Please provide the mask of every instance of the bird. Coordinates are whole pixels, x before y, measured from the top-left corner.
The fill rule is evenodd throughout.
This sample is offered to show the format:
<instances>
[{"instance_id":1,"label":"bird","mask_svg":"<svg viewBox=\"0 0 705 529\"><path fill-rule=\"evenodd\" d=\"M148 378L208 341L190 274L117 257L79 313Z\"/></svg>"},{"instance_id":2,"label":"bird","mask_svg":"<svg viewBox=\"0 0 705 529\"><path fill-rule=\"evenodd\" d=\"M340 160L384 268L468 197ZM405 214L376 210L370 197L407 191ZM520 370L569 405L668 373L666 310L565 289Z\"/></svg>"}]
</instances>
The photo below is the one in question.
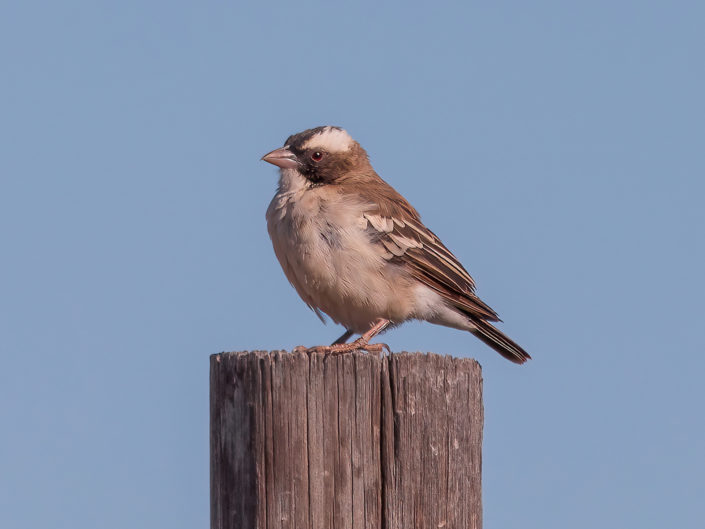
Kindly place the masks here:
<instances>
[{"instance_id":1,"label":"bird","mask_svg":"<svg viewBox=\"0 0 705 529\"><path fill-rule=\"evenodd\" d=\"M275 254L287 278L302 299L325 324L324 313L347 330L329 346L316 346L305 349L309 352L341 354L361 349L370 352L382 352L387 344L371 344L370 340L381 332L410 320L420 320L470 332L508 360L521 365L531 357L525 350L492 324L500 321L496 312L476 295L474 280L455 256L422 222L419 214L411 204L375 172L363 147L342 128L335 126L321 126L291 135L282 146L266 154L260 159L278 167L280 175L277 190L266 212L267 226ZM347 342L355 333L361 336L352 342Z\"/></svg>"}]
</instances>

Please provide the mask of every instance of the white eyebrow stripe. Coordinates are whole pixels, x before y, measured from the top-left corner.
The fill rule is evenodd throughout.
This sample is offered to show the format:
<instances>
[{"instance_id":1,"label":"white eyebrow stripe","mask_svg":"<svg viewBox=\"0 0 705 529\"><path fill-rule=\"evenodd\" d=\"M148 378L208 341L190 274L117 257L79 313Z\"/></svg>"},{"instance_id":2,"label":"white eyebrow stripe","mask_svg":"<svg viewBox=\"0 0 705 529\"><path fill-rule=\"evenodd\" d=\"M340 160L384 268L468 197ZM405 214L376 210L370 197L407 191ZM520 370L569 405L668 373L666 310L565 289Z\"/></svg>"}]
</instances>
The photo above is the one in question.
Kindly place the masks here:
<instances>
[{"instance_id":1,"label":"white eyebrow stripe","mask_svg":"<svg viewBox=\"0 0 705 529\"><path fill-rule=\"evenodd\" d=\"M320 132L314 135L303 144L303 149L320 148L330 152L343 152L349 150L352 146L354 141L345 130L332 127L326 127Z\"/></svg>"}]
</instances>

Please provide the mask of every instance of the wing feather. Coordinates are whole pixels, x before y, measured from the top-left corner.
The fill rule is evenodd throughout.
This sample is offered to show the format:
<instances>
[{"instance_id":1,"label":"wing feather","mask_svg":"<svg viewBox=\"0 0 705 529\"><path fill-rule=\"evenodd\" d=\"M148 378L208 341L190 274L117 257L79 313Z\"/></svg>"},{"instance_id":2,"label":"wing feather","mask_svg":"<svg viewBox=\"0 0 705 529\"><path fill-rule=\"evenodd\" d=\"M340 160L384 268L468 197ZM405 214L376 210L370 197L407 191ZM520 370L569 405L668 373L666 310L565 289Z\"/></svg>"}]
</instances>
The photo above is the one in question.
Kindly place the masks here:
<instances>
[{"instance_id":1,"label":"wing feather","mask_svg":"<svg viewBox=\"0 0 705 529\"><path fill-rule=\"evenodd\" d=\"M488 321L499 321L498 315L474 293L475 285L474 280L454 255L443 244L438 237L421 223L419 219L412 218L404 209L398 217L384 217L372 212L365 213L365 218L369 221L368 230L372 230L372 238L383 245L391 255L389 259L407 267L415 278L433 289L452 304L473 316Z\"/></svg>"}]
</instances>

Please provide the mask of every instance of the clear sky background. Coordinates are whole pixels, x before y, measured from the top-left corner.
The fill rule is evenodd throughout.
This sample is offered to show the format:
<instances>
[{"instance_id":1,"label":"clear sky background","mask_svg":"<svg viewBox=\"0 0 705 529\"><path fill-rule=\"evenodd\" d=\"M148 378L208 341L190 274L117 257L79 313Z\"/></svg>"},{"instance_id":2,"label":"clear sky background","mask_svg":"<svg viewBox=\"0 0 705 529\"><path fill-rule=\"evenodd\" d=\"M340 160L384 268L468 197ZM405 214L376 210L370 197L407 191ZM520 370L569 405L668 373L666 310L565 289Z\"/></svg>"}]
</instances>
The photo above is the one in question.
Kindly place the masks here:
<instances>
[{"instance_id":1,"label":"clear sky background","mask_svg":"<svg viewBox=\"0 0 705 529\"><path fill-rule=\"evenodd\" d=\"M0 528L195 528L209 525L208 355L226 350L272 349L332 342L342 331L334 325L323 326L287 283L271 249L263 215L276 186L276 169L258 159L294 132L322 124L342 125L366 148L377 171L409 199L476 278L479 294L505 319L502 328L530 351L535 359L521 368L509 363L467 333L425 324L409 324L384 336L393 350L428 351L477 358L483 366L486 414L483 472L485 528L701 528L705 514L705 389L705 241L705 36L703 2L560 2L356 3L355 7L302 1L244 7L233 2L3 2L0 12L0 521Z\"/></svg>"}]
</instances>

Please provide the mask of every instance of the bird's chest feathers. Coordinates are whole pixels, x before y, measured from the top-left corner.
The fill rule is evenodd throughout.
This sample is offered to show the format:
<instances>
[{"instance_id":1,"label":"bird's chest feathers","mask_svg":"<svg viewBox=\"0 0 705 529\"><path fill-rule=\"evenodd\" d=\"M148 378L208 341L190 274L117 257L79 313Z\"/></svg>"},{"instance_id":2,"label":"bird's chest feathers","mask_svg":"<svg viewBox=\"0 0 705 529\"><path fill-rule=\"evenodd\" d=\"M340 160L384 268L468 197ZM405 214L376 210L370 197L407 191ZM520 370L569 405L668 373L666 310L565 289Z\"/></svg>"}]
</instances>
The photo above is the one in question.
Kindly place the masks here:
<instances>
[{"instance_id":1,"label":"bird's chest feathers","mask_svg":"<svg viewBox=\"0 0 705 529\"><path fill-rule=\"evenodd\" d=\"M306 191L279 194L274 198L267 214L269 230L276 254L282 265L288 278L299 291L303 290L308 296L317 297L333 291L343 295L357 284L360 273L368 272L375 273L384 265L383 258L375 245L370 244L366 221L359 206L347 203L343 197L323 198L314 188Z\"/></svg>"}]
</instances>

